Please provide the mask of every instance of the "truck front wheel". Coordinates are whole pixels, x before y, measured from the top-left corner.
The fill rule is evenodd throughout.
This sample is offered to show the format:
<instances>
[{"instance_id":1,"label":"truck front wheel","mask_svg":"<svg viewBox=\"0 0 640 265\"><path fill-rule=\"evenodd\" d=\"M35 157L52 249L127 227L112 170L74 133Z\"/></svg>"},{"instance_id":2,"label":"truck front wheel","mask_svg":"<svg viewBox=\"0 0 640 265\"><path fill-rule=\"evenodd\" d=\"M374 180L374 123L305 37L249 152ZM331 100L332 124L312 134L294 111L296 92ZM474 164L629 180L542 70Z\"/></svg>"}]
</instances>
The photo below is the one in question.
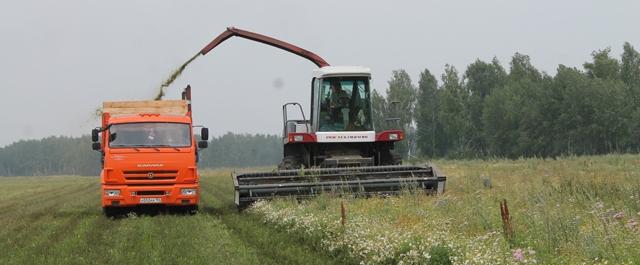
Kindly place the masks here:
<instances>
[{"instance_id":1,"label":"truck front wheel","mask_svg":"<svg viewBox=\"0 0 640 265\"><path fill-rule=\"evenodd\" d=\"M182 206L184 207L183 209L185 213L191 215L195 215L199 210L199 209L198 205L192 205L188 206Z\"/></svg>"},{"instance_id":2,"label":"truck front wheel","mask_svg":"<svg viewBox=\"0 0 640 265\"><path fill-rule=\"evenodd\" d=\"M108 218L115 218L120 213L120 209L116 207L103 207L103 214Z\"/></svg>"}]
</instances>

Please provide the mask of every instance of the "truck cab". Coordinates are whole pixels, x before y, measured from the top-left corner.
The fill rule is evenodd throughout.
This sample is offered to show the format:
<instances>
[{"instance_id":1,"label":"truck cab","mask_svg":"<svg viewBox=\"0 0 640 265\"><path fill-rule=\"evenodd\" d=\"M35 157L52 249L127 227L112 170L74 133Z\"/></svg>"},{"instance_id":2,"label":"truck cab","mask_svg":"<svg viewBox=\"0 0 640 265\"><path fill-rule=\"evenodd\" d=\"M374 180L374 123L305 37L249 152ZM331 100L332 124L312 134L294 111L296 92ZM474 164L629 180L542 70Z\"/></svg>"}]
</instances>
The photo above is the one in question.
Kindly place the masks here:
<instances>
[{"instance_id":1,"label":"truck cab","mask_svg":"<svg viewBox=\"0 0 640 265\"><path fill-rule=\"evenodd\" d=\"M181 100L103 102L102 126L92 131L93 149L101 152L102 156L101 185L102 208L107 216L117 214L122 208L149 204L168 206L177 206L184 210L193 212L197 210L199 201L199 175L197 166L199 149L207 148L208 128L202 128L199 142L194 134L190 102L190 90L188 86Z\"/></svg>"}]
</instances>

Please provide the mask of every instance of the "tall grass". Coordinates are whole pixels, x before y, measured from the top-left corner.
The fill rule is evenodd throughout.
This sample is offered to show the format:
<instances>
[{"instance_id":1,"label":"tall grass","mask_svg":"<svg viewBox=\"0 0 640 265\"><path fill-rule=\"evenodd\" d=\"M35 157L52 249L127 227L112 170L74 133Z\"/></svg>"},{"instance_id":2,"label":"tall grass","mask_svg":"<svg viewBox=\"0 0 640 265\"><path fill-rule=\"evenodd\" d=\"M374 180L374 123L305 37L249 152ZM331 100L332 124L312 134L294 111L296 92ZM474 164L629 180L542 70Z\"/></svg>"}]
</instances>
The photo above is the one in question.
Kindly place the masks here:
<instances>
[{"instance_id":1,"label":"tall grass","mask_svg":"<svg viewBox=\"0 0 640 265\"><path fill-rule=\"evenodd\" d=\"M436 161L437 165L448 177L446 194L437 197L411 194L388 198L353 199L325 196L300 204L294 201L280 200L259 203L251 210L262 215L264 219L294 233L301 233L317 238L323 247L329 250L343 251L367 264L426 263L443 260L458 264L506 264L517 263L574 264L587 263L634 264L640 263L640 175L640 155L609 155L597 157L569 157L557 160L532 159L504 160ZM504 198L508 201L514 235L509 241L503 235L499 204ZM343 228L340 224L340 203L346 204L348 223Z\"/></svg>"}]
</instances>

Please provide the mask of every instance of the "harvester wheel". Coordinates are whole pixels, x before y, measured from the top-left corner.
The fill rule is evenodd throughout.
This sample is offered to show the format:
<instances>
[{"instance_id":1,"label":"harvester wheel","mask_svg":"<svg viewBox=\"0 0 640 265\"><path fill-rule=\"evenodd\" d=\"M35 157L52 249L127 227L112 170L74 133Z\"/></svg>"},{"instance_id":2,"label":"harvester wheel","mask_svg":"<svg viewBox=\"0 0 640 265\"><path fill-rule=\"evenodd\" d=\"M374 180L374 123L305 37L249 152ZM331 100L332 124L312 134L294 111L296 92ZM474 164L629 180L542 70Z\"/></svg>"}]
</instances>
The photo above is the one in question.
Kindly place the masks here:
<instances>
[{"instance_id":1,"label":"harvester wheel","mask_svg":"<svg viewBox=\"0 0 640 265\"><path fill-rule=\"evenodd\" d=\"M236 206L238 212L241 212L248 208L251 204L252 203L243 202Z\"/></svg>"},{"instance_id":2,"label":"harvester wheel","mask_svg":"<svg viewBox=\"0 0 640 265\"><path fill-rule=\"evenodd\" d=\"M393 151L390 151L391 157L392 165L398 165L402 164L402 157L397 153Z\"/></svg>"},{"instance_id":3,"label":"harvester wheel","mask_svg":"<svg viewBox=\"0 0 640 265\"><path fill-rule=\"evenodd\" d=\"M278 166L278 170L299 169L301 165L301 164L296 157L292 156L285 156L282 161Z\"/></svg>"},{"instance_id":4,"label":"harvester wheel","mask_svg":"<svg viewBox=\"0 0 640 265\"><path fill-rule=\"evenodd\" d=\"M401 156L395 152L390 150L382 153L381 154L381 164L384 165L400 165L402 162Z\"/></svg>"}]
</instances>

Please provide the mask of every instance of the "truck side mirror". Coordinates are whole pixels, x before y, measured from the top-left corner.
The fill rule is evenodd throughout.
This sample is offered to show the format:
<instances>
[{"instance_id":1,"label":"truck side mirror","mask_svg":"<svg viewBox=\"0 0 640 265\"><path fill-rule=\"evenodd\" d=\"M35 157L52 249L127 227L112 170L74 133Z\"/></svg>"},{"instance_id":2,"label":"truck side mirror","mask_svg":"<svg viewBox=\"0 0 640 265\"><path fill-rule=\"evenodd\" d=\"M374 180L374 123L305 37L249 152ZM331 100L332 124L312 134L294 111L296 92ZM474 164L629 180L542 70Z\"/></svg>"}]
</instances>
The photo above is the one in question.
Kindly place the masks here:
<instances>
[{"instance_id":1,"label":"truck side mirror","mask_svg":"<svg viewBox=\"0 0 640 265\"><path fill-rule=\"evenodd\" d=\"M101 144L98 142L93 142L92 145L92 149L96 151L102 150L101 149Z\"/></svg>"},{"instance_id":2,"label":"truck side mirror","mask_svg":"<svg viewBox=\"0 0 640 265\"><path fill-rule=\"evenodd\" d=\"M207 148L208 146L208 141L202 140L204 141L199 141L198 144L198 148L203 149Z\"/></svg>"},{"instance_id":3,"label":"truck side mirror","mask_svg":"<svg viewBox=\"0 0 640 265\"><path fill-rule=\"evenodd\" d=\"M201 139L205 141L207 141L209 138L209 132L208 128L204 127L201 130Z\"/></svg>"},{"instance_id":4,"label":"truck side mirror","mask_svg":"<svg viewBox=\"0 0 640 265\"><path fill-rule=\"evenodd\" d=\"M99 140L99 134L100 130L97 128L96 128L92 130L91 135L92 142L98 142Z\"/></svg>"}]
</instances>

